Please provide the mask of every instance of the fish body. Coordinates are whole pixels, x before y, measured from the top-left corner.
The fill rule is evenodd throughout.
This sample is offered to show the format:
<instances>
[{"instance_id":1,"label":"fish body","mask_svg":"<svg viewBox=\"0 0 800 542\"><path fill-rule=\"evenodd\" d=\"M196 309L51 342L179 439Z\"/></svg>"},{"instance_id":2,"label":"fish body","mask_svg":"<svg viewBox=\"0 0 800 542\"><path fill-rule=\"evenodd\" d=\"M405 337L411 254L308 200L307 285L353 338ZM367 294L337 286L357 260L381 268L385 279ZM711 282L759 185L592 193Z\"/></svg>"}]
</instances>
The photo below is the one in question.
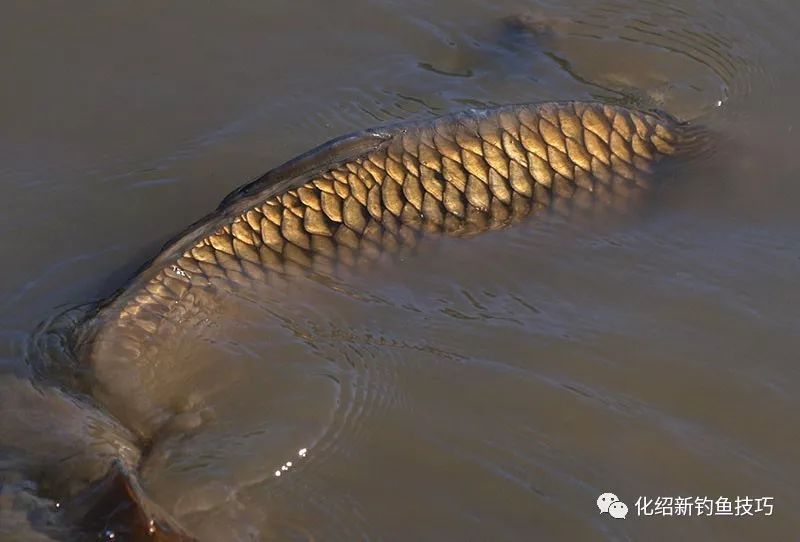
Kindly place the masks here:
<instances>
[{"instance_id":1,"label":"fish body","mask_svg":"<svg viewBox=\"0 0 800 542\"><path fill-rule=\"evenodd\" d=\"M170 243L125 289L103 305L82 330L78 358L91 365L95 395L128 426L149 437L170 413L151 403L130 407L135 388L149 389L164 376L151 371L159 343L155 338L203 317L214 305L215 295L229 286L242 287L304 272L328 274L340 267L366 263L386 252L410 249L426 234L468 236L505 227L541 210L589 209L595 206L628 207L651 188L653 166L661 159L679 152L685 141L685 126L666 115L595 103L567 102L511 106L462 112L427 122L405 123L338 138L282 166L229 195L217 210Z\"/></svg>"},{"instance_id":2,"label":"fish body","mask_svg":"<svg viewBox=\"0 0 800 542\"><path fill-rule=\"evenodd\" d=\"M175 238L120 291L97 307L74 332L74 354L89 376L87 387L95 401L147 446L177 417L175 406L187 393L177 378L171 379L171 362L160 349L164 339L203 321L224 293L305 273L331 274L342 268L370 263L385 253L409 250L427 235L470 236L507 227L537 212L630 206L652 187L654 166L663 159L697 147L693 129L667 115L590 102L551 102L466 111L425 122L402 123L338 138L290 161L225 197L219 208ZM135 466L113 469L106 484L130 498L143 538L153 533L168 541L190 539L172 520L148 504L136 480Z\"/></svg>"}]
</instances>

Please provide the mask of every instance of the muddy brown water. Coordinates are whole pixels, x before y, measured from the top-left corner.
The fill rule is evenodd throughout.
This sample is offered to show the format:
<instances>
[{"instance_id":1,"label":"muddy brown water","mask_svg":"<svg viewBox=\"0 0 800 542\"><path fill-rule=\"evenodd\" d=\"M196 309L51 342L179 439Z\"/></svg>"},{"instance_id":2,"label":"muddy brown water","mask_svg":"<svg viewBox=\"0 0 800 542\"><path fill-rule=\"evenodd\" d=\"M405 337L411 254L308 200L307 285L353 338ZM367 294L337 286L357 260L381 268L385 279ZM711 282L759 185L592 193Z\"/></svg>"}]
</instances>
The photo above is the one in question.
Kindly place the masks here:
<instances>
[{"instance_id":1,"label":"muddy brown water","mask_svg":"<svg viewBox=\"0 0 800 542\"><path fill-rule=\"evenodd\" d=\"M164 350L182 359L208 413L208 424L160 442L141 474L148 494L202 540L791 540L800 535L800 219L797 214L799 10L790 2L587 1L555 2L292 2L43 4L14 3L4 7L0 28L0 368L6 388L31 377L30 340L39 323L64 309L111 294L172 235L216 206L226 192L333 136L400 119L429 117L469 107L553 99L596 99L662 109L710 126L721 139L716 152L669 171L655 203L634 216L588 227L553 218L470 239L433 242L416 254L326 284L311 280L221 309L210 333ZM36 432L0 434L0 539L47 540L36 520L53 503L36 498L33 483L14 471L14 450L37 445ZM702 517L637 517L637 497L772 497L773 515ZM605 491L616 493L631 509L625 521L599 513L595 500ZM4 410L5 420L24 419L27 412ZM502 20L523 13L521 25Z\"/></svg>"}]
</instances>

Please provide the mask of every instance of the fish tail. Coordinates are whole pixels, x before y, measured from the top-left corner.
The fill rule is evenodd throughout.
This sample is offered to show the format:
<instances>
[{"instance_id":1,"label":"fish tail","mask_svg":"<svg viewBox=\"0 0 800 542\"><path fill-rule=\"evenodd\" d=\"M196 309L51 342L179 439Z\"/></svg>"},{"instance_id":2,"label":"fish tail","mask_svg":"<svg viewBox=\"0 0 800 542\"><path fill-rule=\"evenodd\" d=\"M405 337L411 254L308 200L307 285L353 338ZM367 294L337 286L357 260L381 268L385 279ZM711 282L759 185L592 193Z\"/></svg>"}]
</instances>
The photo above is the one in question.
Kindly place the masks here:
<instances>
[{"instance_id":1,"label":"fish tail","mask_svg":"<svg viewBox=\"0 0 800 542\"><path fill-rule=\"evenodd\" d=\"M70 504L70 514L79 516L78 521L84 529L100 533L99 539L104 541L123 540L134 542L196 542L196 538L192 537L172 516L147 497L138 480L137 474L120 460L115 460L107 475Z\"/></svg>"}]
</instances>

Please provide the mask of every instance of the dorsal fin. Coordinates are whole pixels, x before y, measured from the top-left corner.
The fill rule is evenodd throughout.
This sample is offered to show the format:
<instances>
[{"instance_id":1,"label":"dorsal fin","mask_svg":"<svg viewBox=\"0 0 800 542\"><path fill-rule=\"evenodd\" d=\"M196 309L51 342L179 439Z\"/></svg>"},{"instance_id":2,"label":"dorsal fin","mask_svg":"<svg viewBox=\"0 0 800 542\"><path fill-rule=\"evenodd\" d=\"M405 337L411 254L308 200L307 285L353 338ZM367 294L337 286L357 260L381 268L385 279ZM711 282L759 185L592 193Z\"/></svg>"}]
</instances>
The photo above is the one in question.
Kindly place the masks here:
<instances>
[{"instance_id":1,"label":"dorsal fin","mask_svg":"<svg viewBox=\"0 0 800 542\"><path fill-rule=\"evenodd\" d=\"M84 529L99 532L99 540L109 540L120 539L132 542L196 542L195 538L190 535L168 514L146 496L133 472L118 460L112 463L111 468L106 477L88 489L70 503L65 511L69 516L75 516Z\"/></svg>"},{"instance_id":2,"label":"dorsal fin","mask_svg":"<svg viewBox=\"0 0 800 542\"><path fill-rule=\"evenodd\" d=\"M398 130L384 129L368 129L363 131L350 134L329 141L271 170L257 179L235 190L226 196L218 206L218 210L222 210L238 200L260 192L264 189L286 183L301 182L314 174L330 168L338 164L378 149L396 134ZM291 188L285 185L284 189Z\"/></svg>"},{"instance_id":3,"label":"dorsal fin","mask_svg":"<svg viewBox=\"0 0 800 542\"><path fill-rule=\"evenodd\" d=\"M382 128L369 129L340 137L325 143L271 170L257 179L231 192L224 198L215 211L192 224L170 239L163 245L160 253L139 268L133 278L125 287L121 288L96 308L98 309L110 304L126 289L137 281L146 282L152 273L157 271L162 262L185 250L198 239L214 230L219 222L247 208L250 204L245 201L268 190L273 193L278 193L303 184L315 174L344 162L378 149L389 142L394 135L404 132L407 128L401 123ZM267 193L260 197L269 197Z\"/></svg>"}]
</instances>

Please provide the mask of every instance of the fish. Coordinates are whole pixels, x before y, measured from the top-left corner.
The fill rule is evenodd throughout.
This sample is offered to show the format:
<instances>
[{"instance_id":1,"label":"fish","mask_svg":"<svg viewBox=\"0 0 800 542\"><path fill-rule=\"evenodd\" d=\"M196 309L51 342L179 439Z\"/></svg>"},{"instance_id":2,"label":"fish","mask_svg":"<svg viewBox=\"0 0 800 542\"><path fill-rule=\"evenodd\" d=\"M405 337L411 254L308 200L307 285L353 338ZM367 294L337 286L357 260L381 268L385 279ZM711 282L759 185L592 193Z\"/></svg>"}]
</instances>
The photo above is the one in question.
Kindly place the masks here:
<instances>
[{"instance_id":1,"label":"fish","mask_svg":"<svg viewBox=\"0 0 800 542\"><path fill-rule=\"evenodd\" d=\"M707 143L704 130L659 111L645 111L597 102L564 101L514 105L464 111L430 120L405 122L340 137L303 154L229 194L214 211L168 242L157 256L143 266L126 286L88 312L71 336L70 345L80 370L80 387L98 408L131 435L126 441L139 451L123 461L104 458L105 475L91 485L92 516L119 513L110 503L125 502L125 516L117 516L117 524L128 524L128 536L134 540L193 540L193 536L147 498L138 481L137 469L150 447L166 433L203 423L195 404L183 411L175 407L184 392L170 377L170 363L160 350L161 339L203 322L221 298L234 290L251 289L261 284L282 284L301 274L331 275L342 269L372 265L384 255L412 250L425 238L438 236L469 237L511 226L537 214L568 214L602 208L623 210L637 205L656 185L656 165L668 158L691 155Z\"/></svg>"}]
</instances>

